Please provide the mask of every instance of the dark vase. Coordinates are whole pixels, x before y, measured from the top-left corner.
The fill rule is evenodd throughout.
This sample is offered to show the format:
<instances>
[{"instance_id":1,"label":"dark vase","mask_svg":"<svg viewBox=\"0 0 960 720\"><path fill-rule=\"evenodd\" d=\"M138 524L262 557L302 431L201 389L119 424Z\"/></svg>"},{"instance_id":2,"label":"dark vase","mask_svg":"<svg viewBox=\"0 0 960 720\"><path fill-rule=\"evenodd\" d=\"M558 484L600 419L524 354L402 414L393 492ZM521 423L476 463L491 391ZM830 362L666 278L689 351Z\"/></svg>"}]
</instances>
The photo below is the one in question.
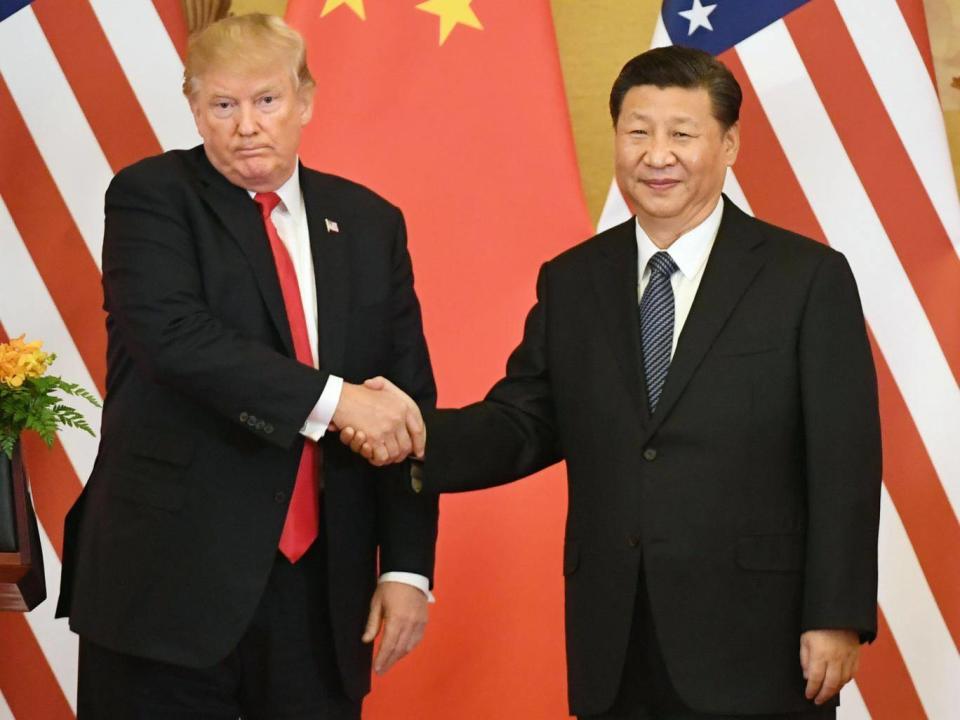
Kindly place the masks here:
<instances>
[{"instance_id":1,"label":"dark vase","mask_svg":"<svg viewBox=\"0 0 960 720\"><path fill-rule=\"evenodd\" d=\"M16 529L14 505L13 480L13 468L11 459L7 457L5 453L0 452L0 553L12 553L17 551L18 547L16 536Z\"/></svg>"},{"instance_id":2,"label":"dark vase","mask_svg":"<svg viewBox=\"0 0 960 720\"><path fill-rule=\"evenodd\" d=\"M0 610L25 612L31 610L46 598L46 592L42 556L38 526L29 491L29 483L18 444L15 448L12 460L0 452Z\"/></svg>"}]
</instances>

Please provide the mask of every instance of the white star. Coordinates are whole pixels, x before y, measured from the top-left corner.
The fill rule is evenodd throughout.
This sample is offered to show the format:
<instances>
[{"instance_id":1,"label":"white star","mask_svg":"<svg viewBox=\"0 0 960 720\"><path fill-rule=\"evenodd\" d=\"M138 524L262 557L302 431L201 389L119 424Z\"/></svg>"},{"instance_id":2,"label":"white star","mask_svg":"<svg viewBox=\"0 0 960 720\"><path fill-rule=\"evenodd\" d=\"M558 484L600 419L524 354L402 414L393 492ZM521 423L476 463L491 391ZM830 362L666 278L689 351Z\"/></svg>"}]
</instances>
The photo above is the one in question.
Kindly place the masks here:
<instances>
[{"instance_id":1,"label":"white star","mask_svg":"<svg viewBox=\"0 0 960 720\"><path fill-rule=\"evenodd\" d=\"M698 28L703 27L710 31L714 31L709 19L709 15L717 8L716 4L705 6L701 5L701 0L694 0L693 5L688 11L681 11L677 14L690 21L688 36L692 35Z\"/></svg>"}]
</instances>

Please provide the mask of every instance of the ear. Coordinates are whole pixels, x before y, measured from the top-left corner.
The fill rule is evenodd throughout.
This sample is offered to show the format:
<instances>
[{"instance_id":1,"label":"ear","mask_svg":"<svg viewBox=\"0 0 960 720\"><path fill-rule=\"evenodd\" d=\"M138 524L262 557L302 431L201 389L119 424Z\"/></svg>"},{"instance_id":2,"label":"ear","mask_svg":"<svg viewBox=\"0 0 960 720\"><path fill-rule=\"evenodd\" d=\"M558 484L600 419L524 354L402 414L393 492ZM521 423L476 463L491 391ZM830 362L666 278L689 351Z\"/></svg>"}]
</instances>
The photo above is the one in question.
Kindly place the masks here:
<instances>
[{"instance_id":1,"label":"ear","mask_svg":"<svg viewBox=\"0 0 960 720\"><path fill-rule=\"evenodd\" d=\"M297 94L300 111L300 123L301 127L305 126L312 117L315 87L300 88Z\"/></svg>"},{"instance_id":2,"label":"ear","mask_svg":"<svg viewBox=\"0 0 960 720\"><path fill-rule=\"evenodd\" d=\"M724 132L722 140L724 151L726 165L731 168L737 159L740 147L740 126L738 121L731 126Z\"/></svg>"}]
</instances>

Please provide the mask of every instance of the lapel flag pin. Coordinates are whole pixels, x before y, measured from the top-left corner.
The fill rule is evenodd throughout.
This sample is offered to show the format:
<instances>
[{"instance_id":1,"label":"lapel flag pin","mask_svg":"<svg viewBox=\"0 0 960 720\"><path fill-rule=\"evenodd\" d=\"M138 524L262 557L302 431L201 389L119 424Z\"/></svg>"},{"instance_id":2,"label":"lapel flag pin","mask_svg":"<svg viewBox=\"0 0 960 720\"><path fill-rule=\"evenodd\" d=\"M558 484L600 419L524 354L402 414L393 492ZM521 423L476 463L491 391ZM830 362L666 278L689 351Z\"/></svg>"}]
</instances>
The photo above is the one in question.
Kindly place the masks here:
<instances>
[{"instance_id":1,"label":"lapel flag pin","mask_svg":"<svg viewBox=\"0 0 960 720\"><path fill-rule=\"evenodd\" d=\"M339 233L339 228L337 222L331 220L325 217L325 222L327 231L331 233Z\"/></svg>"}]
</instances>

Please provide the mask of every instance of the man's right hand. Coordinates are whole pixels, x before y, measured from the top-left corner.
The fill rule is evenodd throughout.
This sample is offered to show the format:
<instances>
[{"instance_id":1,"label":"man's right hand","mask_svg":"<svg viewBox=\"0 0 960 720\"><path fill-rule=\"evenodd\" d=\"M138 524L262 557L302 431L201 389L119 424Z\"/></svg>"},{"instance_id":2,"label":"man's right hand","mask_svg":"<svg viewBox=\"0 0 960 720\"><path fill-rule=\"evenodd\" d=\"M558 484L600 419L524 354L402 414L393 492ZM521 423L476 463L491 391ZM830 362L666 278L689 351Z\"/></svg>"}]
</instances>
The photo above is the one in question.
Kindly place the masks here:
<instances>
[{"instance_id":1,"label":"man's right hand","mask_svg":"<svg viewBox=\"0 0 960 720\"><path fill-rule=\"evenodd\" d=\"M362 386L344 382L339 403L333 417L333 425L340 430L341 440L376 466L380 466L403 461L412 453L421 458L425 450L426 433L420 410L411 398L385 378L377 377L366 381Z\"/></svg>"}]
</instances>

